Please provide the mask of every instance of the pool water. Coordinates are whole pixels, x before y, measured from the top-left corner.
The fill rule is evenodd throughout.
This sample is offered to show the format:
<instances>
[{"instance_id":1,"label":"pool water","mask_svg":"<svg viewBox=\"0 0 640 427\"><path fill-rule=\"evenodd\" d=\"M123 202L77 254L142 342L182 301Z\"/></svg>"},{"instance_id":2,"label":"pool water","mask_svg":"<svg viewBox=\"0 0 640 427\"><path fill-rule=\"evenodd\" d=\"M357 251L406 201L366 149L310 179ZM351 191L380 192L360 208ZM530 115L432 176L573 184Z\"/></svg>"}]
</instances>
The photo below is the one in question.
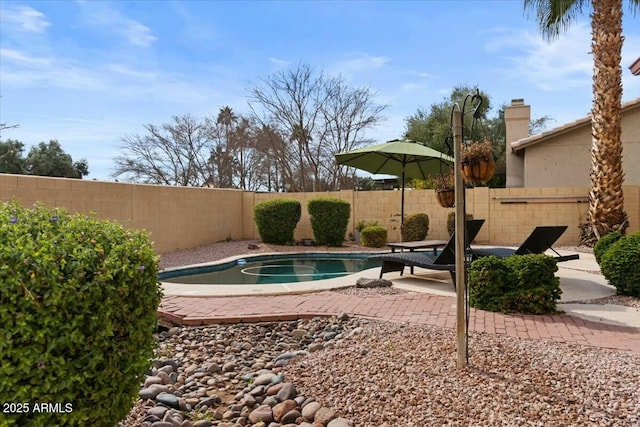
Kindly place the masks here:
<instances>
[{"instance_id":1,"label":"pool water","mask_svg":"<svg viewBox=\"0 0 640 427\"><path fill-rule=\"evenodd\" d=\"M298 255L276 255L255 257L222 264L199 267L161 273L159 277L161 281L167 282L189 284L275 284L328 279L350 275L363 270L380 266L381 262L367 259L370 254L302 254Z\"/></svg>"}]
</instances>

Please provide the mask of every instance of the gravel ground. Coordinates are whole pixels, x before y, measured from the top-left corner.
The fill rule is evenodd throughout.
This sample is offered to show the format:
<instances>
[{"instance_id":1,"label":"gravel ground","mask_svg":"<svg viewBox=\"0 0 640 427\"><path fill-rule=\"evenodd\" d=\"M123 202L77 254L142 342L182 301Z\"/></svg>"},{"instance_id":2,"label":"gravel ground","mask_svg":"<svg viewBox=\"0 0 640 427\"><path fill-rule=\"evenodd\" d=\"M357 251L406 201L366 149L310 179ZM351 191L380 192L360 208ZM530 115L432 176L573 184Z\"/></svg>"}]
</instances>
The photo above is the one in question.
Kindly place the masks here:
<instances>
[{"instance_id":1,"label":"gravel ground","mask_svg":"<svg viewBox=\"0 0 640 427\"><path fill-rule=\"evenodd\" d=\"M455 331L432 327L359 320L357 335L292 360L281 371L287 382L295 385L300 395L313 396L324 407L335 409L336 415L350 421L344 424L364 427L465 426L640 426L640 355L628 352L478 333L471 333L469 340L469 366L465 369L456 369ZM258 249L247 251L248 241L220 243L201 248L162 255L162 268L198 263L250 252L280 252L288 250L322 250L327 248L292 247L288 248L260 244ZM253 329L249 338L233 332L234 339L259 343L269 341L273 331L285 330L287 322ZM163 356L178 359L184 365L208 366L209 360L196 355L194 360L185 359L190 353L171 354L172 347L160 342ZM122 426L143 426L146 410L141 399ZM405 292L392 288L360 289L349 288L339 291L375 297L382 294ZM636 298L609 297L584 303L612 303L640 308ZM213 426L250 426L275 427L282 424L212 421ZM207 348L212 338L191 340L189 345ZM182 328L181 334L201 335L197 328ZM239 331L238 327L220 325L223 331ZM363 249L351 246L339 250ZM186 415L184 426L191 425ZM290 425L319 425L298 423Z\"/></svg>"},{"instance_id":2,"label":"gravel ground","mask_svg":"<svg viewBox=\"0 0 640 427\"><path fill-rule=\"evenodd\" d=\"M308 355L285 369L288 381L295 382L302 393L322 397L323 404L335 407L346 418L354 420L358 426L573 426L640 426L640 373L637 368L640 356L631 353L473 333L469 336L470 364L467 369L458 370L455 365L455 337L453 331L429 327L370 322L356 340L341 342L330 350Z\"/></svg>"}]
</instances>

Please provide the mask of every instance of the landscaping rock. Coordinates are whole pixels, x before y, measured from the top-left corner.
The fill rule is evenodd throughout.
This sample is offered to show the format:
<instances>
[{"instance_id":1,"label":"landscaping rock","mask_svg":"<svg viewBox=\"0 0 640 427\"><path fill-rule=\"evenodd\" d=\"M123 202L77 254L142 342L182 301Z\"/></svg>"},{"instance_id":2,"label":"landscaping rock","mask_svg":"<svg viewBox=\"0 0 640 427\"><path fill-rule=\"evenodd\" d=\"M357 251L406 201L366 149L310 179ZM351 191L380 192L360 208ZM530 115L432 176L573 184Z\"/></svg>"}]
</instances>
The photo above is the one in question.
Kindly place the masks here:
<instances>
[{"instance_id":1,"label":"landscaping rock","mask_svg":"<svg viewBox=\"0 0 640 427\"><path fill-rule=\"evenodd\" d=\"M356 288L364 288L387 287L392 287L392 282L386 279L377 279L363 278L359 278L356 283Z\"/></svg>"}]
</instances>

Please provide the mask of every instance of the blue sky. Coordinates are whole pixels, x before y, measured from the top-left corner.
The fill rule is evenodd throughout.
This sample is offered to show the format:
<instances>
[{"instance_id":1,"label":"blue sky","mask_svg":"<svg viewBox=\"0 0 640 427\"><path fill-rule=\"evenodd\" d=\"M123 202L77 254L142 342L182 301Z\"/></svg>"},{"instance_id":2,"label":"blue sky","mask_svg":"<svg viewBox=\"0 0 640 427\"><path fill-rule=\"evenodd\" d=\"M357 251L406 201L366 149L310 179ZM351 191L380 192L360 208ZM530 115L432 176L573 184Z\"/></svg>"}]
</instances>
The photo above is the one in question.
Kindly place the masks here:
<instances>
[{"instance_id":1,"label":"blue sky","mask_svg":"<svg viewBox=\"0 0 640 427\"><path fill-rule=\"evenodd\" d=\"M28 146L56 138L75 161L83 156L89 161L90 179L112 180L113 158L118 155L121 137L144 132L143 125L168 123L174 115L214 116L226 104L239 113L248 113L247 88L259 79L304 62L331 75L341 75L354 87L368 86L377 93L376 101L388 104L385 121L368 135L380 142L401 136L405 129L404 119L420 108L442 101L457 84L477 85L491 96L494 107L519 97L532 106L532 117L551 116L554 127L584 116L590 111L592 67L589 21L586 15L555 43L547 43L538 33L534 20L523 12L522 1L317 1L20 1L0 0L0 123L19 124L20 128L4 131L1 139L19 139ZM630 15L625 5L623 64L623 102L640 97L640 77L633 77L627 67L640 55L640 14Z\"/></svg>"}]
</instances>

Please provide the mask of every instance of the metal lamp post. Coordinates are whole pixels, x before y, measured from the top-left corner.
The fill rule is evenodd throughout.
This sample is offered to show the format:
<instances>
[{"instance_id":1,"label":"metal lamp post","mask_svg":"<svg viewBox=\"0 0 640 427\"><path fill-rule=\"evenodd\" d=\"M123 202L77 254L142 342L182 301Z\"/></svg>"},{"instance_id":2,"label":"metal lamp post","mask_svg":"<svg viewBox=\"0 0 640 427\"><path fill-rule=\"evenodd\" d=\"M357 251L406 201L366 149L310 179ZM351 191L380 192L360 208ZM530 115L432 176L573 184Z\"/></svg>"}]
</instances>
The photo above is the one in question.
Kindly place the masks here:
<instances>
[{"instance_id":1,"label":"metal lamp post","mask_svg":"<svg viewBox=\"0 0 640 427\"><path fill-rule=\"evenodd\" d=\"M466 95L461 109L458 104L454 104L451 115L454 154L455 220L455 254L456 294L456 341L457 353L456 362L458 370L464 368L468 365L468 320L469 312L468 308L466 243L466 219L465 188L462 170L462 145L464 141L464 116L467 100L479 100L479 104L474 109L474 120L479 119L479 110L483 100L478 91L475 95Z\"/></svg>"}]
</instances>

